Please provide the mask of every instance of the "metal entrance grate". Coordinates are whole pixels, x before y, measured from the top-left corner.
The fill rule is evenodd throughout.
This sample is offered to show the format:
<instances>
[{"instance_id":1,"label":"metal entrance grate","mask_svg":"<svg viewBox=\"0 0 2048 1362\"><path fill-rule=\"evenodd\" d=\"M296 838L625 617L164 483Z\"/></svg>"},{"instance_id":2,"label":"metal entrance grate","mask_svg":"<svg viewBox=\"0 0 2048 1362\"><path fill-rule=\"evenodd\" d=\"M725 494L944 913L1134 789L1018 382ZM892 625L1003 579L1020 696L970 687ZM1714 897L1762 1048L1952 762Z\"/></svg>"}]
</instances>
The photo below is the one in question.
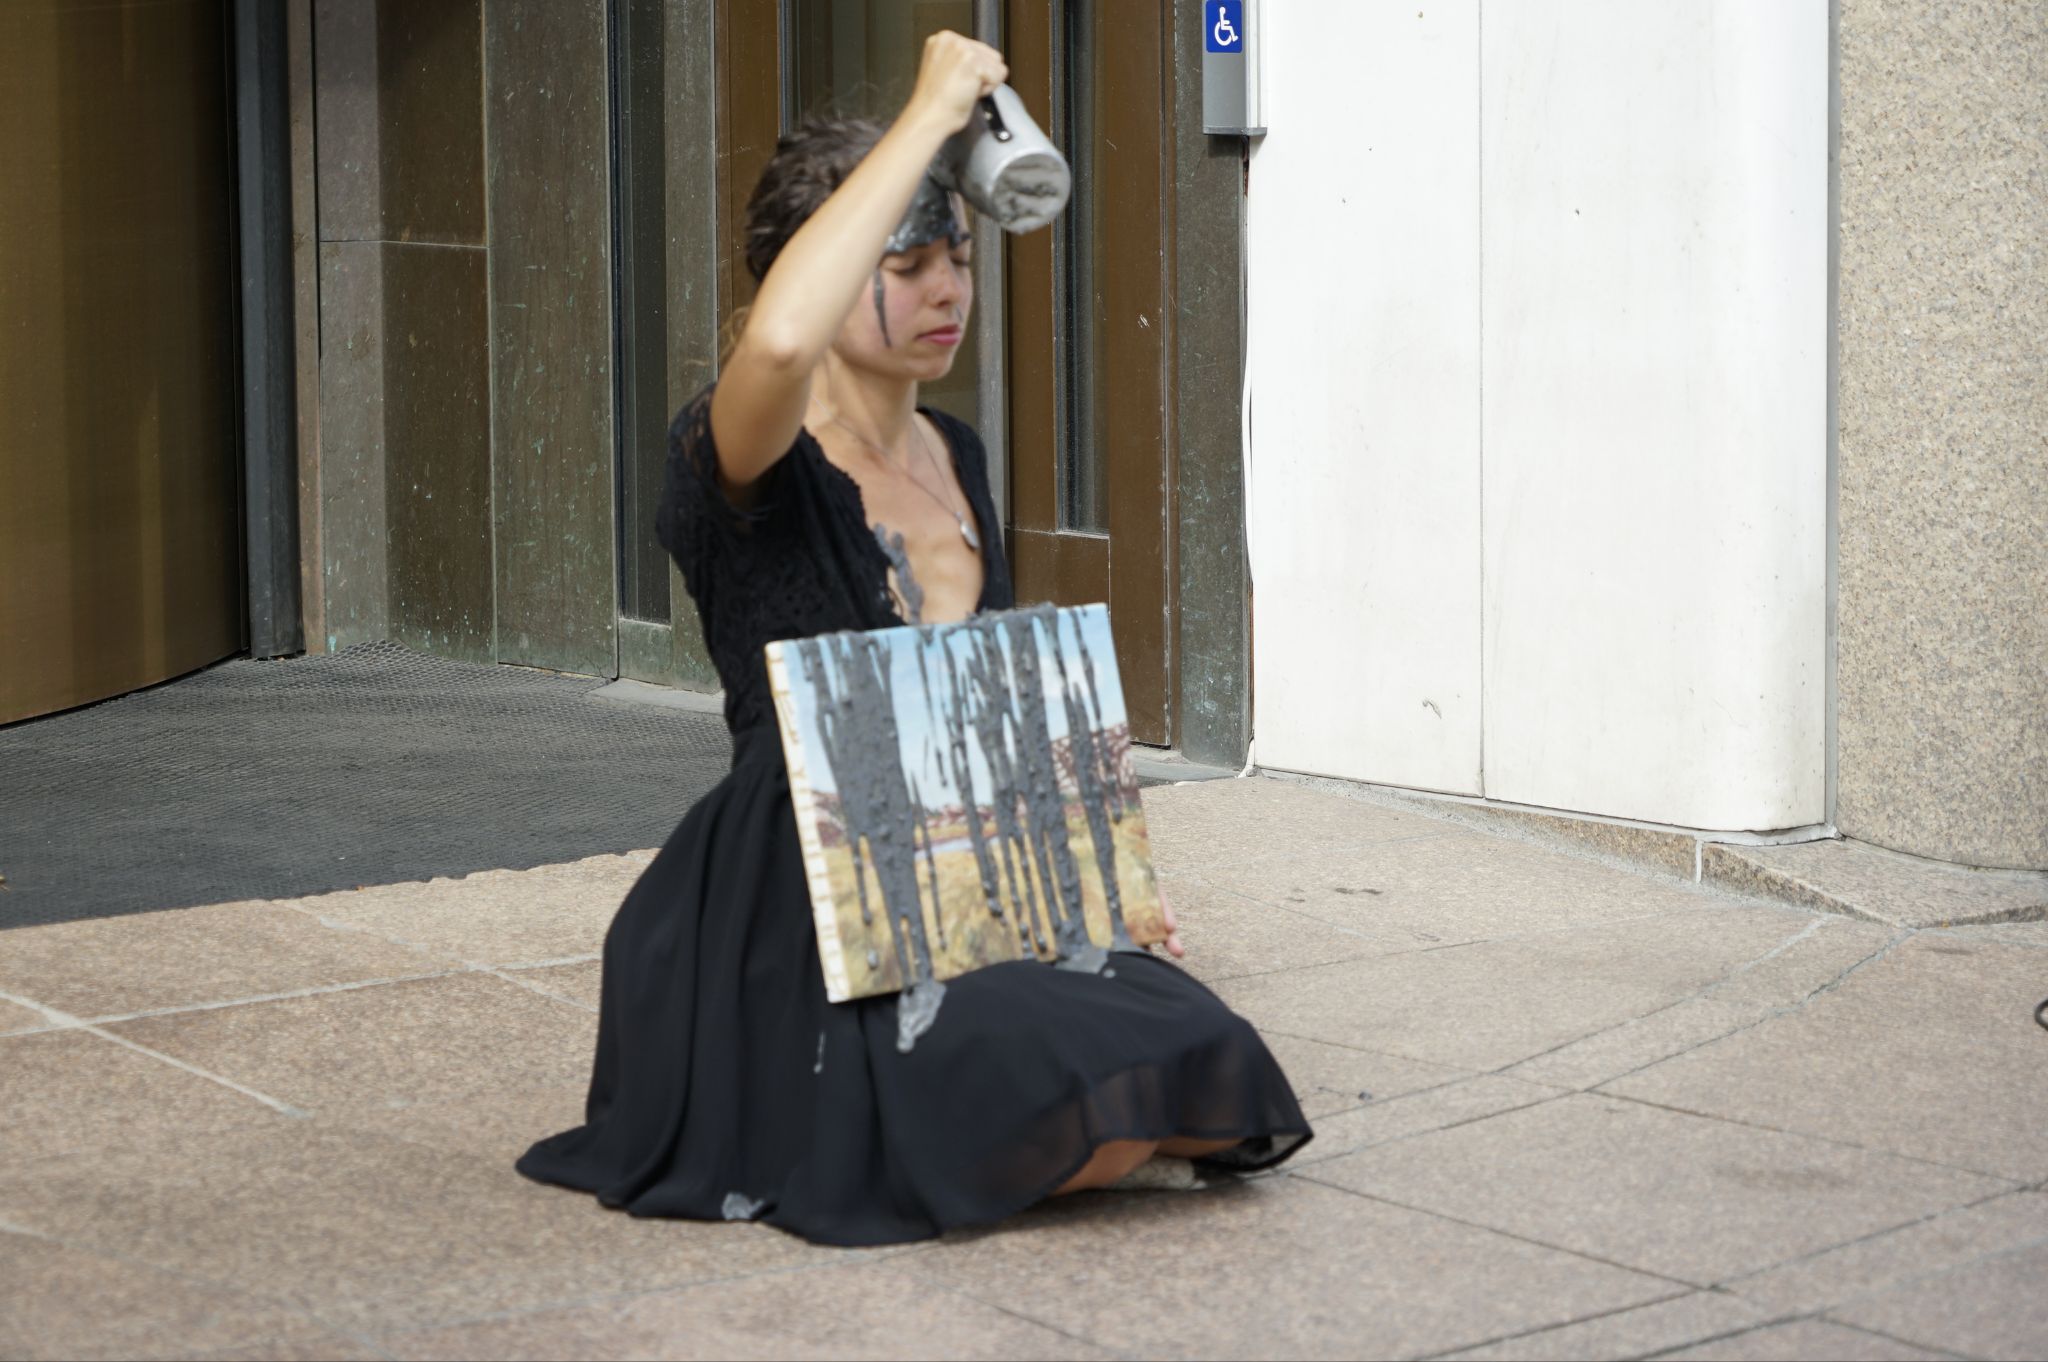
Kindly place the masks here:
<instances>
[{"instance_id":1,"label":"metal entrance grate","mask_svg":"<svg viewBox=\"0 0 2048 1362\"><path fill-rule=\"evenodd\" d=\"M356 886L531 866L660 845L689 806L726 773L731 748L722 722L712 715L592 699L600 680L431 658L386 643L280 662L231 661L161 687L0 731L0 928L242 899L294 897Z\"/></svg>"}]
</instances>

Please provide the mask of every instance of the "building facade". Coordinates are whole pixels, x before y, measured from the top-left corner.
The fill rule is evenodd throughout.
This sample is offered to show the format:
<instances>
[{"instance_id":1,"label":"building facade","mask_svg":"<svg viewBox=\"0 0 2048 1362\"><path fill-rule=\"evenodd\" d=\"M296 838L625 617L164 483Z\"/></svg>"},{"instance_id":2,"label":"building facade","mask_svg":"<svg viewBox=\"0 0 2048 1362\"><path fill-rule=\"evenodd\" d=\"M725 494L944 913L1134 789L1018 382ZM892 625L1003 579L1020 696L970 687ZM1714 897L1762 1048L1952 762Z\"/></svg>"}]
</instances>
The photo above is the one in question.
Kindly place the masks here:
<instances>
[{"instance_id":1,"label":"building facade","mask_svg":"<svg viewBox=\"0 0 2048 1362\"><path fill-rule=\"evenodd\" d=\"M2048 868L2048 419L2044 419L2048 12L2041 5L1464 0L1413 7L1317 0L1249 6L1269 131L1253 139L1202 132L1203 4L892 0L180 0L114 6L49 0L0 17L9 72L0 158L28 192L0 204L8 409L30 415L0 439L0 721L105 697L244 649L266 655L388 639L441 655L705 689L714 685L684 592L651 533L669 415L715 375L720 327L749 292L737 247L745 195L779 135L810 111L884 115L901 105L924 33L955 27L1001 44L1020 92L1076 164L1078 194L1061 225L1009 241L980 228L974 339L934 402L977 423L990 445L1022 596L1112 606L1135 740L1215 765L1257 765L1571 815L1742 837L1847 836L1969 866Z\"/></svg>"}]
</instances>

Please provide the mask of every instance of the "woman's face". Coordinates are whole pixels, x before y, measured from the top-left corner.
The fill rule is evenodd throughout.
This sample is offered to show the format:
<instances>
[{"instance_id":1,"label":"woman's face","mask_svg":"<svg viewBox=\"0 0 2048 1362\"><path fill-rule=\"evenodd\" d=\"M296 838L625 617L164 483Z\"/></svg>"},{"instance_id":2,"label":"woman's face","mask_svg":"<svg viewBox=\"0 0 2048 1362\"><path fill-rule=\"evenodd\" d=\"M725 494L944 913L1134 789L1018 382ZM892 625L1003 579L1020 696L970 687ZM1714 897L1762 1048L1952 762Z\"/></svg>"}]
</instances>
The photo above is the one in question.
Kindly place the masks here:
<instances>
[{"instance_id":1,"label":"woman's face","mask_svg":"<svg viewBox=\"0 0 2048 1362\"><path fill-rule=\"evenodd\" d=\"M943 237L882 259L861 301L850 312L834 348L847 363L892 377L925 383L942 377L950 370L964 336L973 298L970 239L952 243Z\"/></svg>"}]
</instances>

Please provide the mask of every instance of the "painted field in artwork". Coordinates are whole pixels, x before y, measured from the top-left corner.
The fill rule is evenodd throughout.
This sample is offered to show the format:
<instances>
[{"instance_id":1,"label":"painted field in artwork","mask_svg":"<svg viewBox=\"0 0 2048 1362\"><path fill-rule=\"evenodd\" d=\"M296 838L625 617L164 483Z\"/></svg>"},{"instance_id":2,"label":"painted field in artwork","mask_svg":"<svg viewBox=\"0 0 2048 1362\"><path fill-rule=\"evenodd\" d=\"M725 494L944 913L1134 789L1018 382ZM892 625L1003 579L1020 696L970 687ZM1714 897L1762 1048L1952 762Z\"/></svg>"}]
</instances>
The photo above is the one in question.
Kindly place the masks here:
<instances>
[{"instance_id":1,"label":"painted field in artwork","mask_svg":"<svg viewBox=\"0 0 2048 1362\"><path fill-rule=\"evenodd\" d=\"M1149 944L1165 937L1105 607L1007 611L951 625L841 634L769 645L769 661L831 998L871 996L1026 956L1098 967L1104 948Z\"/></svg>"}]
</instances>

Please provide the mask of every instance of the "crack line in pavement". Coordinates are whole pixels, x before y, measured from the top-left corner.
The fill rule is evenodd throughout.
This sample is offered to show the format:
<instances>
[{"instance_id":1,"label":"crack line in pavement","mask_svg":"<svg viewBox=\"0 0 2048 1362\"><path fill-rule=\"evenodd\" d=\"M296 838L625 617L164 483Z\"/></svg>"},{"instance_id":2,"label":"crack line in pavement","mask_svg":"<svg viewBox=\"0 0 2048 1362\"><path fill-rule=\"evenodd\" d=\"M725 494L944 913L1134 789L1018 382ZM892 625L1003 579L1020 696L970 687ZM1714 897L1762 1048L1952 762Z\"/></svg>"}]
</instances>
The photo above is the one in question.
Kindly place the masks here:
<instances>
[{"instance_id":1,"label":"crack line in pavement","mask_svg":"<svg viewBox=\"0 0 2048 1362\"><path fill-rule=\"evenodd\" d=\"M1319 1154L1301 1165L1306 1168L1352 1154L1431 1134L1440 1133L1579 1094L1568 1090L1554 1090L1546 1095L1535 1097L1528 1101L1464 1117L1442 1124L1379 1139L1369 1139L1362 1143ZM1470 1079L1458 1079L1377 1102L1365 1104L1326 1114L1318 1120L1365 1110L1384 1108L1412 1098L1440 1092L1474 1081ZM1493 1077L1497 1075L1475 1075L1474 1078Z\"/></svg>"},{"instance_id":2,"label":"crack line in pavement","mask_svg":"<svg viewBox=\"0 0 2048 1362\"><path fill-rule=\"evenodd\" d=\"M1026 1314L999 1301L988 1299L973 1291L956 1286L917 1270L907 1262L902 1264L884 1263L888 1270L900 1272L929 1287L992 1309L1038 1328L1044 1329L1089 1348L1112 1353L1122 1358L1133 1355L1111 1348L1096 1340L1045 1320Z\"/></svg>"},{"instance_id":3,"label":"crack line in pavement","mask_svg":"<svg viewBox=\"0 0 2048 1362\"><path fill-rule=\"evenodd\" d=\"M13 1003L44 1015L63 1029L81 1030L230 1089L258 1101L287 1116L297 1119L308 1119L310 1113L228 1078L133 1041L54 1008L0 990L0 1001Z\"/></svg>"},{"instance_id":4,"label":"crack line in pavement","mask_svg":"<svg viewBox=\"0 0 2048 1362\"><path fill-rule=\"evenodd\" d=\"M1595 1084L1589 1091L1601 1092L1610 1085L1657 1066L1803 1010L1816 999L1841 988L1851 976L1886 957L1901 944L1916 934L1915 929L1905 929L1895 933L1884 945L1838 972L1834 977L1793 1002L1772 1008L1756 1019L1722 1035L1686 1047Z\"/></svg>"},{"instance_id":5,"label":"crack line in pavement","mask_svg":"<svg viewBox=\"0 0 2048 1362\"><path fill-rule=\"evenodd\" d=\"M1287 1174L1283 1169L1283 1175L1357 1197L1442 1220L1537 1247L1561 1253L1646 1278L1669 1283L1686 1289L1682 1294L1710 1289L1700 1283L1640 1266L1633 1266L1583 1250L1539 1239L1498 1226L1466 1219L1440 1210L1404 1202L1385 1196L1327 1182L1304 1173Z\"/></svg>"},{"instance_id":6,"label":"crack line in pavement","mask_svg":"<svg viewBox=\"0 0 2048 1362\"><path fill-rule=\"evenodd\" d=\"M116 1025L133 1021L232 1008L255 1004L300 999L348 992L387 985L447 978L471 972L465 969L443 969L424 973L322 985L270 994L251 995L240 998L174 1005L125 1013L103 1015L78 1023L84 1026Z\"/></svg>"},{"instance_id":7,"label":"crack line in pavement","mask_svg":"<svg viewBox=\"0 0 2048 1362\"><path fill-rule=\"evenodd\" d=\"M1741 1283L1749 1282L1766 1274L1814 1262L1823 1257L1857 1247L1891 1235L1906 1232L1952 1216L1972 1211L2008 1197L2030 1195L2033 1189L2022 1187L1994 1192L1976 1200L1933 1211L1915 1219L1876 1229L1862 1235L1785 1259L1716 1283L1715 1289L1742 1294ZM1828 1308L1860 1297L1850 1297L1821 1308ZM2036 1240L2017 1246L2023 1248L2042 1241ZM1902 1280L1896 1276L1887 1279L1887 1283ZM1909 1277L1932 1274L1905 1274ZM1950 1270L1945 1267L1934 1272Z\"/></svg>"},{"instance_id":8,"label":"crack line in pavement","mask_svg":"<svg viewBox=\"0 0 2048 1362\"><path fill-rule=\"evenodd\" d=\"M1624 1305L1553 1324L1548 1324L1458 1345L1432 1353L1420 1355L1415 1362L1433 1362L1438 1359L1534 1337L1690 1298L1697 1295L1718 1293L1695 1291L1681 1291L1648 1301Z\"/></svg>"},{"instance_id":9,"label":"crack line in pavement","mask_svg":"<svg viewBox=\"0 0 2048 1362\"><path fill-rule=\"evenodd\" d=\"M1639 1015L1570 1039L1489 1072L1503 1076L1510 1076L1507 1071L1553 1055L1577 1045L1626 1030L1691 1003L1703 1000L1744 974L1785 953L1826 926L1830 918L1817 917L1813 921L1766 952L1731 969L1713 982L1694 992ZM1730 1031L1698 1044L1704 1045L1737 1033ZM1685 1051L1681 1049L1649 1063L1654 1065ZM1623 1074L1600 1082L1616 1081ZM1640 1072L1648 1063L1630 1072Z\"/></svg>"},{"instance_id":10,"label":"crack line in pavement","mask_svg":"<svg viewBox=\"0 0 2048 1362\"><path fill-rule=\"evenodd\" d=\"M1957 1164L1808 1131L1788 1128L1724 1114L1698 1110L1628 1094L1591 1089L1574 1095L1597 1096L1604 1100L1624 1102L1704 1120L1713 1121L1820 1143L1951 1172L1961 1173L2004 1184L1993 1196L2029 1189L2026 1183L2007 1174L1967 1165Z\"/></svg>"},{"instance_id":11,"label":"crack line in pavement","mask_svg":"<svg viewBox=\"0 0 2048 1362\"><path fill-rule=\"evenodd\" d=\"M1751 1335L1767 1329L1809 1321L1827 1324L1928 1351L1962 1362L1962 1355L1937 1347L1910 1342L1869 1329L1826 1318L1823 1311L1807 1311L1777 1317L1658 1349L1641 1355L1642 1362L1670 1356L1680 1351Z\"/></svg>"}]
</instances>

